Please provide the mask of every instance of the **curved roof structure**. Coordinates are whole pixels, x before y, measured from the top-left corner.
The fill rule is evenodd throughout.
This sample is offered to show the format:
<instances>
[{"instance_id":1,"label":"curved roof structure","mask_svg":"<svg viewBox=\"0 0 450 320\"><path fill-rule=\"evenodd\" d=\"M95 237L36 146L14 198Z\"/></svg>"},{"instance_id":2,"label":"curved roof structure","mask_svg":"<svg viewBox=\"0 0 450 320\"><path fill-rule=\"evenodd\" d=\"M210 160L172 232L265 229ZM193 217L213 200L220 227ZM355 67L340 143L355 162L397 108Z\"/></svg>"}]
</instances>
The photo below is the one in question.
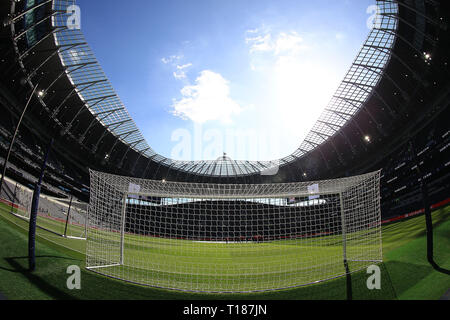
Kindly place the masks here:
<instances>
[{"instance_id":1,"label":"curved roof structure","mask_svg":"<svg viewBox=\"0 0 450 320\"><path fill-rule=\"evenodd\" d=\"M167 158L155 152L147 142L119 98L85 39L81 30L67 28L67 22L72 14L71 7L76 1L66 0L53 0L55 14L51 20L55 30L53 34L65 73L76 88L67 94L66 98L52 111L54 115L59 113L70 96L78 95L83 103L79 112L87 109L105 128L121 141L140 154L175 170L179 170L198 175L217 176L240 176L266 172L274 168L286 165L309 153L338 133L361 109L368 98L375 94L374 89L378 84L391 57L391 51L395 43L398 23L398 6L395 0L386 0L378 1L379 11L368 37L346 75L320 117L305 139L293 153L284 158L271 161L239 161L228 159L223 159L208 161L179 161ZM32 46L34 39L31 32L26 36ZM78 139L82 142L89 130ZM68 123L67 132L72 127L72 123ZM52 90L52 84L44 90ZM100 136L98 142L104 137ZM98 149L98 144L93 147Z\"/></svg>"},{"instance_id":2,"label":"curved roof structure","mask_svg":"<svg viewBox=\"0 0 450 320\"><path fill-rule=\"evenodd\" d=\"M72 0L25 0L0 2L0 7L5 14L4 28L0 29L1 38L8 40L0 47L3 57L0 61L0 69L4 76L0 82L0 105L8 112L13 126L26 101L21 101L36 91L24 119L24 126L45 145L51 137L55 137L54 151L63 159L64 164L74 168L79 181L88 184L88 167L98 171L157 180L214 183L260 183L287 182L336 177L366 172L384 155L388 154L412 134L415 127L436 116L445 107L446 87L448 80L448 35L446 2L419 0L378 0L379 15L375 25L340 85L307 137L292 154L282 159L267 162L249 161L236 161L224 156L212 161L176 161L159 155L148 144L112 87L80 30L70 29L67 22L71 15Z\"/></svg>"}]
</instances>

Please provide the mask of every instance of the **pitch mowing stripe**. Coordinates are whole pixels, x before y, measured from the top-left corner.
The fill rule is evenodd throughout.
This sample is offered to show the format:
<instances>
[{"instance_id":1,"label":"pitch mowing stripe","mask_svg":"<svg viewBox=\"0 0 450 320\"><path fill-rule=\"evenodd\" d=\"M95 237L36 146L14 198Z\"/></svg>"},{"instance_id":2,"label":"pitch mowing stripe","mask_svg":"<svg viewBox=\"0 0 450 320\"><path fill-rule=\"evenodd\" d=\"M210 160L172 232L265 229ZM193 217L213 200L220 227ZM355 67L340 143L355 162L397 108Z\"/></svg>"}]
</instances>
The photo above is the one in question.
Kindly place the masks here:
<instances>
[{"instance_id":1,"label":"pitch mowing stripe","mask_svg":"<svg viewBox=\"0 0 450 320\"><path fill-rule=\"evenodd\" d=\"M307 271L311 274L316 270L318 276L323 276L323 269L328 269L331 277L338 277L344 273L344 269L340 267L342 247L335 244L340 244L340 236L329 236L317 238L294 240L281 240L268 243L210 243L185 240L157 238L139 235L125 234L125 264L129 261L133 261L135 268L124 266L122 270L116 267L108 271L102 269L101 273L111 276L117 275L116 273L126 274L138 284L146 277L138 277L144 274L150 279L144 285L169 288L176 283L175 287L182 289L184 284L186 290L191 288L187 284L197 283L193 291L209 291L212 283L221 283L222 292L230 291L230 282L245 283L249 292L254 290L260 284L265 283L264 290L270 290L270 282L282 283L284 287L296 286L301 282L306 283L307 279L302 278L298 270ZM64 229L64 223L41 216L38 216L38 225L62 234ZM118 234L101 230L94 230L105 239L118 246ZM255 266L264 263L263 272L255 274ZM84 228L74 225L69 225L81 233ZM337 262L329 263L330 256L337 256ZM361 246L355 250L366 250L371 248ZM301 241L305 242L304 246L300 245ZM311 264L315 267L305 267ZM311 247L316 244L317 248ZM252 285L254 281L257 285Z\"/></svg>"},{"instance_id":2,"label":"pitch mowing stripe","mask_svg":"<svg viewBox=\"0 0 450 320\"><path fill-rule=\"evenodd\" d=\"M264 290L275 290L279 289L280 283L282 288L290 288L310 284L310 277L305 277L304 270L279 273L250 274L210 275L201 275L181 273L171 273L166 271L142 269L126 266L116 266L102 269L101 273L114 278L118 278L126 274L129 282L138 283L153 287L165 288L169 289L174 288L178 290L193 291L230 292L236 290L242 290L242 292L252 292ZM326 277L336 278L341 276L345 273L345 269L336 267L330 275ZM324 281L320 277L314 283ZM320 270L320 274L323 278L323 272Z\"/></svg>"},{"instance_id":3,"label":"pitch mowing stripe","mask_svg":"<svg viewBox=\"0 0 450 320\"><path fill-rule=\"evenodd\" d=\"M338 237L334 236L320 241L303 240L304 245L300 245L298 240L290 240L276 241L269 243L234 243L230 244L204 243L186 240L166 239L127 234L125 238L124 253L124 265L104 268L96 271L110 277L126 279L130 282L143 284L154 287L173 288L190 291L212 291L227 292L242 289L246 292L277 289L281 287L286 288L309 284L312 274L316 274L317 282L324 278L335 278L344 274L345 270L342 260L342 245L335 245ZM103 244L107 241L119 248L119 241L117 233L96 230L97 236L101 235ZM322 245L315 247L311 247L310 242ZM357 250L363 250L370 247L361 247ZM337 257L330 261L332 256Z\"/></svg>"},{"instance_id":4,"label":"pitch mowing stripe","mask_svg":"<svg viewBox=\"0 0 450 320\"><path fill-rule=\"evenodd\" d=\"M245 292L272 290L295 287L310 284L313 275L314 283L327 279L339 277L346 274L342 258L343 249L340 235L332 235L320 238L310 238L257 243L220 243L158 238L127 233L124 238L124 265L98 269L97 272L113 278L124 279L129 282L155 287L190 291L213 292L230 292L238 290ZM118 233L104 230L92 229L96 234L95 240L100 244L120 250L120 238ZM378 244L366 245L351 245L347 247L348 252L354 252L355 259L365 256L358 253L380 249ZM350 262L351 270L358 270L367 265L368 261ZM350 235L357 239L360 232L356 232ZM106 253L104 263L110 264ZM119 258L119 251L115 254Z\"/></svg>"},{"instance_id":5,"label":"pitch mowing stripe","mask_svg":"<svg viewBox=\"0 0 450 320\"><path fill-rule=\"evenodd\" d=\"M383 226L383 253L388 264L397 259L391 254L396 252L396 258L399 252L396 250L412 241L418 237L423 237L424 225L424 220L423 216L418 216L410 219ZM84 253L84 247L87 241L76 241L55 236L41 230L38 230L39 237L44 238L60 246L68 249ZM10 221L20 229L27 230L25 221L17 218L9 213L9 207L0 205L0 212L1 218ZM433 221L436 226L443 222L448 221L450 214L450 205L448 207L433 211ZM410 279L410 277L399 278L399 275L389 269L392 273L391 274L396 283L405 285ZM105 276L102 286L108 287L112 285ZM228 289L214 293L229 293ZM415 264L417 260L408 260L411 264ZM184 295L183 298L195 297L197 296ZM357 270L352 265L350 261L350 266L351 270ZM442 229L440 233L447 232L448 229ZM193 292L193 290L181 290L187 292ZM300 296L300 298L308 298L308 296ZM439 293L440 297L445 290ZM401 259L403 259L403 253L401 253ZM386 298L386 296L380 296L380 298ZM135 289L141 289L136 286ZM326 293L324 296L329 297ZM150 287L158 287L154 285ZM152 291L144 291L147 292L154 292ZM251 292L258 292L257 290ZM294 290L293 292L299 292Z\"/></svg>"}]
</instances>

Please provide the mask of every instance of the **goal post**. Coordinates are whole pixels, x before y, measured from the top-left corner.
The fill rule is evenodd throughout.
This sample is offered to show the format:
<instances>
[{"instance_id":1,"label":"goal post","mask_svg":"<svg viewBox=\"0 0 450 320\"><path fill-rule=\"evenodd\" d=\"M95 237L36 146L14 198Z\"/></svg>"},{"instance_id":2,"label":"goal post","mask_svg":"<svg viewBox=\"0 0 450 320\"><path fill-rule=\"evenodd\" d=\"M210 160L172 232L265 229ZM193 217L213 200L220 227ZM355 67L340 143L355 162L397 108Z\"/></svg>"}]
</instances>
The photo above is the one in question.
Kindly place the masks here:
<instances>
[{"instance_id":1,"label":"goal post","mask_svg":"<svg viewBox=\"0 0 450 320\"><path fill-rule=\"evenodd\" d=\"M341 225L342 241L343 253L343 262L346 267L347 265L347 241L346 228L345 213L343 201L343 197L342 192L340 193L339 194L340 207Z\"/></svg>"},{"instance_id":2,"label":"goal post","mask_svg":"<svg viewBox=\"0 0 450 320\"><path fill-rule=\"evenodd\" d=\"M113 175L90 170L91 182L88 215L86 268L110 277L148 286L196 292L249 292L275 290L302 286L340 277L382 261L381 239L380 186L380 171L354 177L322 181L276 184L211 184L156 181Z\"/></svg>"},{"instance_id":3,"label":"goal post","mask_svg":"<svg viewBox=\"0 0 450 320\"><path fill-rule=\"evenodd\" d=\"M86 231L87 209L88 204L70 196L70 198L54 197L40 193L39 204L37 214L36 227L40 229L55 235L71 239L86 240ZM7 212L29 223L32 204L33 190L13 180L6 178L4 185L4 191L1 196L0 202L2 202L8 207Z\"/></svg>"},{"instance_id":4,"label":"goal post","mask_svg":"<svg viewBox=\"0 0 450 320\"><path fill-rule=\"evenodd\" d=\"M72 198L74 197L71 195L67 209L66 215L63 235L62 236L69 239L86 240L87 228L87 210L82 209L79 205L80 203ZM77 205L74 203L77 202Z\"/></svg>"},{"instance_id":5,"label":"goal post","mask_svg":"<svg viewBox=\"0 0 450 320\"><path fill-rule=\"evenodd\" d=\"M125 235L125 230L126 212L127 200L128 196L126 193L123 198L121 221L121 230L120 249L120 258L119 262L121 266L122 265L124 264L124 255Z\"/></svg>"}]
</instances>

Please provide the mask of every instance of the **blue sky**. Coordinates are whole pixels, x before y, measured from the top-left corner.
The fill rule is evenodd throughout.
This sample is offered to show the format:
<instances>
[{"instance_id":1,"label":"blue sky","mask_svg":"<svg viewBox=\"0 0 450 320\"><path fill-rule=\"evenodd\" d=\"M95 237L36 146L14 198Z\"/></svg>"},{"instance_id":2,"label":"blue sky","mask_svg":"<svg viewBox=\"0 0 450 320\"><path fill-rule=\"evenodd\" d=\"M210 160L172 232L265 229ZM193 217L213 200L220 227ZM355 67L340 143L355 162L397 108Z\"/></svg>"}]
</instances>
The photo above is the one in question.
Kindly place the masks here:
<instances>
[{"instance_id":1,"label":"blue sky","mask_svg":"<svg viewBox=\"0 0 450 320\"><path fill-rule=\"evenodd\" d=\"M168 0L161 1L131 0L126 2L117 0L78 0L77 4L81 7L82 30L103 68L126 107L152 148L162 155L180 160L216 159L224 152L235 160L272 160L287 156L298 147L334 93L369 32L367 21L371 15L366 11L375 0L317 0L313 1L285 0Z\"/></svg>"}]
</instances>

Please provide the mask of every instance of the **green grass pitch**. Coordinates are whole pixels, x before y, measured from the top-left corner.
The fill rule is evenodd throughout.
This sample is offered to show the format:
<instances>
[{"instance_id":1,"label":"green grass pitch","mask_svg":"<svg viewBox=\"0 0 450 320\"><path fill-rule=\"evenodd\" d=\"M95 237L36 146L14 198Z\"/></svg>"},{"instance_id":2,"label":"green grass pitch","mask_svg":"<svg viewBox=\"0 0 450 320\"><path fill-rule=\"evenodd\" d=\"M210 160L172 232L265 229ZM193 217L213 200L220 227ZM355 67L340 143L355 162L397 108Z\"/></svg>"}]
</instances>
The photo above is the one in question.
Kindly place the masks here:
<instances>
[{"instance_id":1,"label":"green grass pitch","mask_svg":"<svg viewBox=\"0 0 450 320\"><path fill-rule=\"evenodd\" d=\"M298 258L298 243L286 241L276 243L222 244L213 244L174 240L147 238L126 235L125 263L133 264L136 268L122 267L111 267L111 275L125 274L137 283L148 278L149 284L163 287L186 284L186 288L192 288L192 283L197 284L197 289L208 290L208 284L214 283L215 287L232 288L245 285L248 289L273 285L274 279L287 287L302 280L303 273L296 272L299 261L305 265L310 264L312 278L324 270L313 267L330 260L330 256L340 260L342 247L333 245L332 237L319 239L322 252L314 253L303 251L304 260ZM231 294L211 294L189 293L146 287L108 278L82 268L82 289L72 291L66 288L66 268L71 265L85 266L85 251L86 241L64 238L38 228L37 249L37 270L34 274L27 273L27 222L9 214L10 208L3 205L0 209L0 292L10 299L346 299L345 278L340 278L298 288L261 293ZM366 286L367 275L363 270L352 275L353 294L355 299L438 299L450 288L450 277L433 269L426 261L426 245L423 215L405 221L383 226L383 241L382 290L368 290ZM433 218L435 229L435 258L442 268L450 269L450 207L434 211ZM39 217L38 224L59 233L64 230L63 226L58 222ZM266 268L257 274L250 267L259 259L266 261ZM341 264L337 263L328 269L329 275L342 274ZM292 266L292 273L287 277L279 278L286 270L286 266ZM186 276L199 268L203 268L201 274ZM78 233L77 226L73 226L72 233ZM146 246L146 255L142 253L142 245ZM190 265L194 269L186 270L186 265ZM280 265L284 266L283 272L279 273ZM284 257L283 265L280 263L280 257ZM312 248L310 243L304 248ZM266 246L263 251L260 246Z\"/></svg>"},{"instance_id":2,"label":"green grass pitch","mask_svg":"<svg viewBox=\"0 0 450 320\"><path fill-rule=\"evenodd\" d=\"M132 235L125 235L124 265L102 267L94 270L109 276L155 287L172 288L190 291L219 292L247 292L288 288L312 283L338 277L344 274L342 237L340 235L296 240L284 240L260 243L232 243L202 242L156 238ZM103 261L95 260L93 265L108 265L120 260L120 234L100 232L96 232L96 239L102 239L98 243L93 241L91 248L96 257L105 257ZM378 247L373 245L352 245L348 243L347 252L364 257L364 252L377 252ZM365 265L374 263L351 262L350 267L354 270L360 270Z\"/></svg>"}]
</instances>

